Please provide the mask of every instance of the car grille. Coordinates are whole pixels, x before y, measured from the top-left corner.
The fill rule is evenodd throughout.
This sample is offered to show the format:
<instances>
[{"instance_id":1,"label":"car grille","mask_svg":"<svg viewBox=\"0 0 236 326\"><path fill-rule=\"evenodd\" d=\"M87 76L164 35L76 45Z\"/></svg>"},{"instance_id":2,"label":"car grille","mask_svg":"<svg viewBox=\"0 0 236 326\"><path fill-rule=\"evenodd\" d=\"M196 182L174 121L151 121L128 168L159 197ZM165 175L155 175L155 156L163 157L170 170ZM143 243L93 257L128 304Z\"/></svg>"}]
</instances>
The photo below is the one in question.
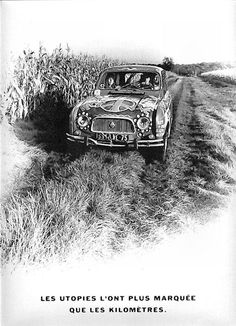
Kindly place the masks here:
<instances>
[{"instance_id":1,"label":"car grille","mask_svg":"<svg viewBox=\"0 0 236 326\"><path fill-rule=\"evenodd\" d=\"M127 133L134 133L134 126L131 120L126 119L114 118L104 118L96 117L98 118L94 118L92 125L92 131L97 132L105 132L118 133L122 132Z\"/></svg>"}]
</instances>

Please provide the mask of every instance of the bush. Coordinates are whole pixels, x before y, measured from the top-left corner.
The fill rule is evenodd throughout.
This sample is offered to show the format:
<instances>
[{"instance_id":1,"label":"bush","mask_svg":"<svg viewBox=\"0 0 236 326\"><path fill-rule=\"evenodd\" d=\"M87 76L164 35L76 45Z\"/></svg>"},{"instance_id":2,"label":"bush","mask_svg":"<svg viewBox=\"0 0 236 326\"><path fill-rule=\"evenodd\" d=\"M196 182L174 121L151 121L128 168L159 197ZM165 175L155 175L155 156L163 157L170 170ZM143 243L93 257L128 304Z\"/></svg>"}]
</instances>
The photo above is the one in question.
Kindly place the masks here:
<instances>
[{"instance_id":1,"label":"bush","mask_svg":"<svg viewBox=\"0 0 236 326\"><path fill-rule=\"evenodd\" d=\"M162 68L168 71L172 71L174 67L174 63L172 58L170 57L165 57L162 62Z\"/></svg>"}]
</instances>

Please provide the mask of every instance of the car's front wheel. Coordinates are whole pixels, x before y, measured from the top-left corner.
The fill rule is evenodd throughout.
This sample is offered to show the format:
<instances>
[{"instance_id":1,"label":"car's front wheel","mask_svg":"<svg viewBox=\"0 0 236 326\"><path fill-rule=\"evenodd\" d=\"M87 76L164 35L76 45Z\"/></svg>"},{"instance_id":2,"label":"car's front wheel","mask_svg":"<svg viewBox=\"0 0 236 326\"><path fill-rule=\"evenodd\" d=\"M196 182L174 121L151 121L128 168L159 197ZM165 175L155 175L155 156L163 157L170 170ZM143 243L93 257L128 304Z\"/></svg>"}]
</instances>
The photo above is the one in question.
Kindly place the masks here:
<instances>
[{"instance_id":1,"label":"car's front wheel","mask_svg":"<svg viewBox=\"0 0 236 326\"><path fill-rule=\"evenodd\" d=\"M164 136L163 137L163 146L159 147L155 147L151 149L150 148L151 160L157 160L163 163L165 162L167 157L168 141L168 131L166 131Z\"/></svg>"}]
</instances>

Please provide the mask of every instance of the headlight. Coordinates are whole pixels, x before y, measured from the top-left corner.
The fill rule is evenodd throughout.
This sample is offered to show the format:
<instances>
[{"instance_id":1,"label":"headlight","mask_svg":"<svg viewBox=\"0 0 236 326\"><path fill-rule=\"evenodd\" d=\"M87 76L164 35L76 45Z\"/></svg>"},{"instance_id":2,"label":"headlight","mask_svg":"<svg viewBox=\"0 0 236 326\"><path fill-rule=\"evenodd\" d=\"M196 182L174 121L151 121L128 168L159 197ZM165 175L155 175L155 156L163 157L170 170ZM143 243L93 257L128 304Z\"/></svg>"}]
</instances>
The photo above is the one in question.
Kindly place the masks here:
<instances>
[{"instance_id":1,"label":"headlight","mask_svg":"<svg viewBox=\"0 0 236 326\"><path fill-rule=\"evenodd\" d=\"M89 118L85 115L80 115L77 119L77 124L81 127L86 127L89 123Z\"/></svg>"},{"instance_id":2,"label":"headlight","mask_svg":"<svg viewBox=\"0 0 236 326\"><path fill-rule=\"evenodd\" d=\"M142 130L148 129L150 122L149 118L145 117L140 117L137 122L137 127Z\"/></svg>"},{"instance_id":3,"label":"headlight","mask_svg":"<svg viewBox=\"0 0 236 326\"><path fill-rule=\"evenodd\" d=\"M162 109L160 107L157 111L156 116L156 125L159 126L164 125L165 123L165 115Z\"/></svg>"}]
</instances>

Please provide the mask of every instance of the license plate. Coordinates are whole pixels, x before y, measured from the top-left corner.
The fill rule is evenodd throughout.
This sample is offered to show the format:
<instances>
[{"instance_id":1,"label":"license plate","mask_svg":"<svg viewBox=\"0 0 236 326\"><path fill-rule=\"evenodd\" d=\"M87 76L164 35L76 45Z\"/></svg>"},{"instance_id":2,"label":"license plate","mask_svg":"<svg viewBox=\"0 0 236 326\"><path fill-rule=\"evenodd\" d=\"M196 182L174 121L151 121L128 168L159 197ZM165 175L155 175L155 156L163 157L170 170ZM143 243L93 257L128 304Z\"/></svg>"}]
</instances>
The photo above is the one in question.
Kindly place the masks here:
<instances>
[{"instance_id":1,"label":"license plate","mask_svg":"<svg viewBox=\"0 0 236 326\"><path fill-rule=\"evenodd\" d=\"M128 141L129 138L128 135L119 134L105 133L98 133L96 134L96 138L97 140L101 140L118 141L124 141L122 142Z\"/></svg>"}]
</instances>

